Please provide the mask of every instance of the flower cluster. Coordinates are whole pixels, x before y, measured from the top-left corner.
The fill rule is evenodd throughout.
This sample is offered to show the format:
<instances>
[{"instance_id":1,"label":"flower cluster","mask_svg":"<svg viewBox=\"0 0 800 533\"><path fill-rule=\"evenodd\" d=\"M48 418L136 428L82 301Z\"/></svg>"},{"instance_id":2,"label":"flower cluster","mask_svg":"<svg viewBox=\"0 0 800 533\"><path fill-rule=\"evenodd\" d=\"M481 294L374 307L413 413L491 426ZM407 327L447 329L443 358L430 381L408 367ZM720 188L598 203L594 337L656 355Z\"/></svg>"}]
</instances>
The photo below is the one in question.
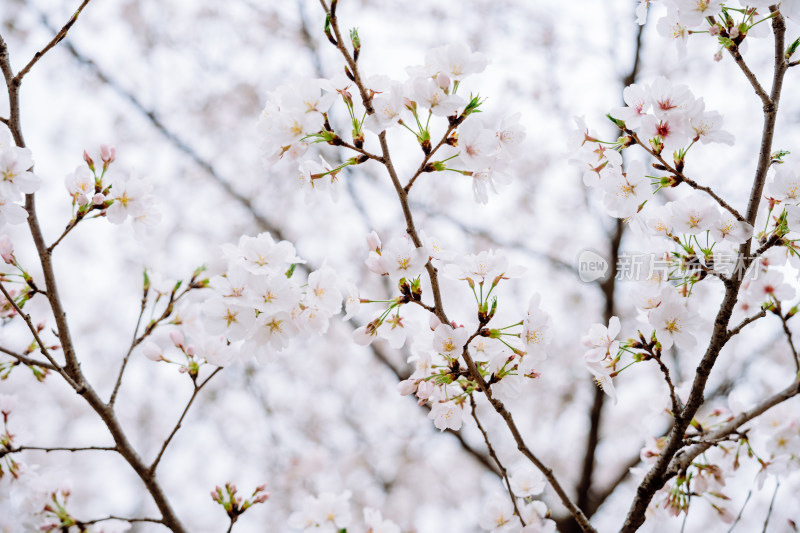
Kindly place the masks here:
<instances>
[{"instance_id":1,"label":"flower cluster","mask_svg":"<svg viewBox=\"0 0 800 533\"><path fill-rule=\"evenodd\" d=\"M378 317L354 332L354 341L366 345L378 338L384 338L394 348L402 348L408 337L413 338L411 362L416 366L412 375L397 386L402 395L415 394L421 404L428 403L431 408L429 416L440 430L461 428L463 409L471 391L477 388L463 353L468 352L482 378L487 380L495 397L502 400L516 397L525 378L539 377L534 367L546 358L546 348L552 336L550 315L540 309L540 297L536 295L532 298L525 318L516 324L500 328L488 327L497 312L498 301L493 292L501 281L521 276L523 269L509 265L507 257L490 250L457 258L454 254L446 251L427 238L421 247L416 247L407 235L395 238L384 247L374 231L367 239L369 254L366 264L371 271L397 281L400 297L374 302L390 304ZM467 283L477 304L476 323L442 323L433 309L422 301L421 273L428 261L434 262L444 276ZM401 314L406 304L413 304L427 311L427 327L421 326L425 321L411 321ZM357 305L374 301L361 298L355 291L348 300L348 316L355 312ZM521 332L513 333L506 330L522 326Z\"/></svg>"},{"instance_id":2,"label":"flower cluster","mask_svg":"<svg viewBox=\"0 0 800 533\"><path fill-rule=\"evenodd\" d=\"M107 172L116 158L116 149L102 144L100 151L102 167L98 170L92 157L84 151L85 164L78 167L65 177L65 186L72 199L73 209L73 217L68 228L89 217L91 213L96 212L93 218L104 216L114 224L122 224L128 217L132 220L137 231L141 231L158 223L161 217L156 198L152 191L152 186L148 180L135 174L121 175Z\"/></svg>"},{"instance_id":3,"label":"flower cluster","mask_svg":"<svg viewBox=\"0 0 800 533\"><path fill-rule=\"evenodd\" d=\"M693 34L706 34L714 38L719 42L720 50L714 57L718 62L722 57L721 50L744 46L746 37L765 37L768 33L767 26L764 22L769 20L770 6L776 5L784 16L796 19L800 17L800 4L792 0L776 1L768 0L739 0L736 5L722 0L641 0L636 10L638 23L643 25L646 21L648 7L652 4L663 4L666 8L666 12L657 22L657 30L663 38L674 40L680 59L686 58L688 37Z\"/></svg>"},{"instance_id":4,"label":"flower cluster","mask_svg":"<svg viewBox=\"0 0 800 533\"><path fill-rule=\"evenodd\" d=\"M371 157L364 149L367 131L379 135L391 128L402 127L412 133L427 157L423 172L451 171L471 178L476 202L488 202L488 190L495 190L495 183L505 183L509 180L508 162L519 154L525 135L518 112L488 127L478 119L467 118L480 110L481 100L476 95L465 98L458 93L460 85L469 75L482 72L487 64L483 54L472 53L465 44L452 44L432 50L427 54L425 64L407 68L408 78L403 82L378 75L365 81L366 94L359 94L359 89L351 77L341 74L329 80L301 81L281 87L270 93L259 122L259 130L264 161L269 167L285 160L294 163L299 186L306 192L326 190L336 194L339 173L344 167L363 163ZM336 146L345 146L354 151L354 156L335 168L324 160L303 159L313 143L325 143ZM351 133L346 137L332 125L328 113L337 100L343 103L350 118ZM432 117L448 118L442 143L434 147L432 140ZM426 161L432 154L441 148L439 161Z\"/></svg>"},{"instance_id":5,"label":"flower cluster","mask_svg":"<svg viewBox=\"0 0 800 533\"><path fill-rule=\"evenodd\" d=\"M545 485L545 480L542 474L530 466L526 465L511 469L509 484L514 495L518 498L516 505L519 515L515 513L514 503L506 496L497 495L489 500L485 506L479 520L480 527L493 533L554 533L556 529L556 523L549 518L549 512L545 503L531 498L543 492Z\"/></svg>"},{"instance_id":6,"label":"flower cluster","mask_svg":"<svg viewBox=\"0 0 800 533\"><path fill-rule=\"evenodd\" d=\"M309 496L304 500L300 510L293 513L290 517L288 522L289 526L304 533L334 533L345 530L350 525L352 518L349 501L351 493L347 491L340 494L328 492L321 494L317 497Z\"/></svg>"},{"instance_id":7,"label":"flower cluster","mask_svg":"<svg viewBox=\"0 0 800 533\"><path fill-rule=\"evenodd\" d=\"M336 274L332 268L325 266L309 274L304 284L299 281L296 266L305 262L296 255L293 245L287 241L276 242L268 232L254 237L243 236L237 245L225 245L223 249L226 265L225 272L209 280L213 293L202 306L204 317L203 326L206 332L219 337L212 342L216 347L227 346L247 355L263 355L285 348L293 337L300 334L324 333L327 329L330 317L341 311L342 299Z\"/></svg>"}]
</instances>

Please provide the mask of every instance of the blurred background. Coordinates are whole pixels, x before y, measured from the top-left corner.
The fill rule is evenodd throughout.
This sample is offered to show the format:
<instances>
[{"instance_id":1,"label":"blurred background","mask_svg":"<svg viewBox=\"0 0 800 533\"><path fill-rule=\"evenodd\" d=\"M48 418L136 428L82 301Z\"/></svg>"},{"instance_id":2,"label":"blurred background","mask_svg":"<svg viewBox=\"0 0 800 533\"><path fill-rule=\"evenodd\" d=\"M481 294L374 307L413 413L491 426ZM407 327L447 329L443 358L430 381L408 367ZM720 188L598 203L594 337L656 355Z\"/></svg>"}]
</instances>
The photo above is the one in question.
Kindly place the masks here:
<instances>
[{"instance_id":1,"label":"blurred background","mask_svg":"<svg viewBox=\"0 0 800 533\"><path fill-rule=\"evenodd\" d=\"M491 58L487 70L467 80L465 89L487 98L480 118L489 124L518 111L527 132L523 156L514 162L515 179L482 205L475 202L468 177L423 175L410 196L419 227L459 255L500 248L527 270L523 278L501 284L499 321L518 322L534 292L542 294L542 307L553 316L556 334L539 379L531 382L511 408L530 446L574 493L582 490L600 532L618 529L637 484L629 472L647 438L665 431L666 389L655 366L639 365L616 380L620 403L603 402L583 363L581 339L592 323L607 322L609 311L622 318L623 332L636 332L635 284L582 283L575 272L578 253L589 248L610 259L612 252L654 249L604 213L599 197L583 186L580 172L568 163L574 115L584 115L592 130L613 140L615 132L603 115L621 103L625 80L648 83L661 74L689 86L709 109L720 111L738 144L694 147L685 171L742 209L758 154L761 104L729 57L715 63L716 42L701 34L689 40L689 58L679 62L673 45L656 33L657 5L640 34L633 1L563 2L488 0L342 0L337 11L343 28L357 27L363 44L360 65L364 75L384 74L404 82L406 66L423 64L426 50L460 40ZM113 226L103 219L82 224L58 249L54 260L83 370L102 394L107 395L136 323L144 267L164 287L220 257L220 245L265 231L295 243L299 255L317 267L325 262L372 299L389 296L388 287L364 268L366 234L373 229L386 241L403 230L402 215L390 181L377 165L366 164L340 173L344 188L338 203L322 198L309 202L296 187L293 168L264 169L255 126L269 91L294 80L331 77L343 70L342 60L323 35L324 12L316 1L100 0L90 3L64 41L35 66L22 85L22 126L40 177L39 212L48 240L57 237L70 218L70 201L62 180L81 163L83 149L97 157L100 143L117 146L116 172L148 176L160 201L161 223L138 239L129 225ZM244 494L264 482L272 498L243 515L235 532L289 531L285 521L306 494L351 490L353 508L376 507L408 532L476 532L479 512L490 496L503 490L477 428L468 422L458 434L439 434L421 407L395 391L398 378L411 373L407 350L393 350L382 340L365 349L350 342L353 325L335 318L325 337L295 340L286 351L229 366L205 388L161 464L158 477L190 532L224 532L229 520L208 494L214 486L233 480ZM158 515L137 477L121 459L107 452L53 453L26 452L24 459L50 480L72 480L71 512L80 517ZM111 440L97 416L54 375L41 385L20 368L0 388L19 396L18 441L41 446L109 445ZM783 387L794 366L777 321L764 321L728 345L712 377L706 411L724 405L729 390L744 404ZM191 384L170 365L156 365L135 351L118 403L122 421L143 457L154 456L191 394ZM0 28L17 70L63 26L78 3L44 0L0 0ZM760 492L753 481L757 469L745 467L726 485L736 511L750 498L738 530L753 531L762 524L776 483L771 477ZM796 72L788 72L775 147L798 151ZM500 457L508 466L524 462L499 417L482 403L478 408ZM787 519L800 520L796 504L797 476L782 479L770 520L776 531L789 531ZM474 313L466 286L444 282L449 318L463 323ZM697 501L686 519L685 531L728 531L711 506ZM396 130L390 138L401 175L410 176L422 154ZM766 81L772 59L770 39L752 40L747 61ZM680 381L689 379L702 351L672 354L669 363ZM34 250L23 226L3 228L15 239L19 260L35 265ZM718 307L721 287L698 285L705 317ZM1 331L4 345L25 346L22 328L13 325ZM644 527L652 531L679 531L682 518ZM549 488L544 497L559 521L566 514ZM356 319L363 324L377 316L381 308L364 306ZM342 156L329 146L315 147L331 162ZM134 524L132 532L160 531L158 525ZM589 445L594 405L598 439ZM46 318L43 302L33 301L30 310ZM687 191L670 189L665 197L682 198ZM790 22L787 39L795 39L799 26ZM0 115L7 115L7 102L0 98ZM587 474L587 448L595 462Z\"/></svg>"}]
</instances>

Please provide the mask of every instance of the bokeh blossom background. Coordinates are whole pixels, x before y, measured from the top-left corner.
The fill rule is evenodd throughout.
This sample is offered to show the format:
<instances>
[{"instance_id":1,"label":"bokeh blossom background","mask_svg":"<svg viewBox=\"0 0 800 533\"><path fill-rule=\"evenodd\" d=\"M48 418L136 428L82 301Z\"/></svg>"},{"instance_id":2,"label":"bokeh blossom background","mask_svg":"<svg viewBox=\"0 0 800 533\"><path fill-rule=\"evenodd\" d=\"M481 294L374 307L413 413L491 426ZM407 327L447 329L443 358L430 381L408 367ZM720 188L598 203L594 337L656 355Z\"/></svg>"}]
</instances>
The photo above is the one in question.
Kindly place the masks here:
<instances>
[{"instance_id":1,"label":"bokeh blossom background","mask_svg":"<svg viewBox=\"0 0 800 533\"><path fill-rule=\"evenodd\" d=\"M339 175L338 198L301 191L293 167L266 165L257 123L271 90L342 74L342 59L323 35L324 13L315 1L94 0L64 40L29 73L22 90L23 128L42 183L37 196L44 233L55 239L69 220L71 204L63 179L82 165L85 149L99 162L101 143L116 146L115 178L146 179L156 217L146 228L91 220L74 231L55 254L57 274L84 373L107 396L136 324L144 269L156 290L166 291L201 265L224 272L223 246L266 231L290 242L312 270L324 266L374 299L389 298L392 285L368 270L366 237L373 229L386 243L403 232L404 222L390 182L377 166L347 167ZM406 67L423 64L427 51L458 41L485 55L487 67L463 81L464 92L485 96L480 119L489 126L517 113L527 135L508 167L509 181L477 203L470 178L453 172L423 175L409 198L420 228L458 256L494 248L526 272L498 286L498 320L512 323L524 316L535 293L552 319L552 340L539 373L509 405L530 446L570 489L579 483L596 388L585 364L582 337L603 319L606 296L598 284L580 281L576 260L584 249L605 253L618 222L606 214L600 192L585 187L581 170L568 161L577 155L575 116L583 116L592 131L613 139L617 131L604 115L621 105L625 81L649 84L663 76L684 85L724 117L724 130L735 136L735 144L696 145L685 168L735 205L744 207L758 150L761 104L730 58L714 60L720 46L705 34L688 39L686 56L656 27L666 8L653 5L646 25L639 29L635 1L569 2L341 0L337 13L344 28L357 27L362 44L360 71L406 81ZM439 433L423 407L397 393L398 382L412 373L410 343L398 350L382 338L365 347L353 342L353 329L374 319L379 310L364 303L353 323L334 315L324 335L298 335L281 351L272 346L233 361L203 390L160 465L159 480L190 532L224 531L229 521L208 492L231 480L246 494L264 482L271 498L248 511L234 527L238 532L289 531L288 520L309 495L350 492L354 532L364 524L361 508L377 509L407 532L478 532L488 502L504 491L477 427L468 420L458 432ZM665 431L668 396L657 367L640 366L615 379L618 402L605 404L592 483L601 499L592 520L600 532L617 529L637 486L629 473L649 439ZM121 459L107 452L29 452L22 456L44 483L70 484L70 512L81 517L152 515L155 508L135 475ZM21 368L0 384L0 393L18 396L13 423L16 441L45 446L110 445L104 425L56 375L41 384ZM191 383L171 365L154 363L138 348L120 390L119 415L141 454L152 457L170 432L191 393ZM709 388L720 392L704 409L737 408L784 386L790 353L778 324L756 324L730 343ZM0 0L0 29L18 69L65 23L76 5L45 0ZM749 500L737 527L752 532L762 525L778 478L769 475L759 491L756 464L749 462L726 482L725 492L735 513ZM789 70L776 133L775 147L798 153L797 69ZM791 472L781 477L770 520L774 531L789 531L789 520L800 522L796 499L800 478ZM484 404L478 410L499 456L512 467L524 462L502 421ZM470 321L475 301L463 282L445 278L442 289L453 321ZM637 330L636 283L621 281L612 302L624 332ZM701 351L677 337L670 356L678 384L690 379ZM728 531L714 508L699 501L688 515L686 531ZM411 176L419 162L419 147L395 131L393 153L400 175ZM698 285L698 336L708 336L720 290ZM757 76L768 76L772 58L770 38L752 38L746 56ZM19 261L35 264L35 251L24 226L5 225ZM779 425L798 416L797 398L767 413L756 425ZM626 228L620 248L633 253L651 251L651 241ZM21 347L29 341L20 323L0 330L2 344ZM679 531L682 519L662 517L645 525L647 531ZM201 300L189 300L179 312L187 324L198 317ZM547 488L542 497L557 520L567 513ZM163 346L175 344L174 328L159 329L152 340ZM341 152L323 144L311 148L331 162L341 161ZM797 270L790 264L783 274L788 284L797 286ZM683 202L688 195L679 189L666 191L664 198ZM160 531L160 526L137 522L131 531ZM341 106L330 114L335 124L348 120ZM44 303L33 299L28 312L45 314ZM10 500L0 501L0 514L17 512ZM789 19L787 39L795 39L800 27ZM427 326L423 313L406 319ZM1 98L0 116L8 116L7 101Z\"/></svg>"}]
</instances>

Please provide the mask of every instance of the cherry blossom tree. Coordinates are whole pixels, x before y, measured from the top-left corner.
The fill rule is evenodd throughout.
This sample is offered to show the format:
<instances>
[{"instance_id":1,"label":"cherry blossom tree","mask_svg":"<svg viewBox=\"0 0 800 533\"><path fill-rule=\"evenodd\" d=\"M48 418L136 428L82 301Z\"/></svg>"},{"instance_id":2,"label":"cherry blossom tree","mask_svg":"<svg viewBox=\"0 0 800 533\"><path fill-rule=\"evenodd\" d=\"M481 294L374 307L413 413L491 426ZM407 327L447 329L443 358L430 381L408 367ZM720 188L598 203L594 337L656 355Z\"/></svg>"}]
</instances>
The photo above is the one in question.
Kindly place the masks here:
<instances>
[{"instance_id":1,"label":"cherry blossom tree","mask_svg":"<svg viewBox=\"0 0 800 533\"><path fill-rule=\"evenodd\" d=\"M0 528L5 531L244 530L357 531L619 531L795 527L796 514L778 488L798 483L800 360L794 340L798 259L798 173L789 119L797 104L782 96L797 63L796 3L644 1L621 9L630 19L633 65L622 68L618 99L593 110L537 86L538 109L561 125L567 143L539 132L521 104L504 109L488 71L495 56L475 49L486 23L538 9L475 4L486 17L454 28L452 43L438 38L413 62L403 65L371 43L392 6L331 1L291 5L310 69L285 64L254 110L225 109L208 138L194 146L136 92L125 88L124 69L108 70L71 38L96 5L85 0L56 27L47 11L38 12L42 46L23 31L25 17L11 18L9 37L0 37L0 61L8 96L0 117L0 250L3 260L1 361ZM28 147L26 117L44 106L22 96L39 69L57 57L70 60L122 101L154 132L215 185L207 194L191 178L178 188L164 177L179 168L152 148L139 153L147 172L136 172L122 142L80 148L67 168L50 167L47 146ZM265 8L245 1L223 11L227 22L257 20L279 28L289 5ZM219 32L212 7L176 5L168 8ZM247 78L257 57L241 63L205 54L215 69ZM224 98L227 104L246 101L254 88L244 82ZM677 60L648 51L647 41L663 51L665 39L677 43ZM724 90L704 85L691 69L709 71ZM570 18L562 13L541 28L555 33ZM570 55L543 38L540 52ZM129 257L126 265L104 257L114 250ZM229 40L242 48L251 25ZM240 133L242 112L252 120L248 132ZM218 228L238 209L235 227ZM188 126L202 130L202 112ZM150 51L156 35L137 44ZM65 452L82 462L67 467Z\"/></svg>"}]
</instances>

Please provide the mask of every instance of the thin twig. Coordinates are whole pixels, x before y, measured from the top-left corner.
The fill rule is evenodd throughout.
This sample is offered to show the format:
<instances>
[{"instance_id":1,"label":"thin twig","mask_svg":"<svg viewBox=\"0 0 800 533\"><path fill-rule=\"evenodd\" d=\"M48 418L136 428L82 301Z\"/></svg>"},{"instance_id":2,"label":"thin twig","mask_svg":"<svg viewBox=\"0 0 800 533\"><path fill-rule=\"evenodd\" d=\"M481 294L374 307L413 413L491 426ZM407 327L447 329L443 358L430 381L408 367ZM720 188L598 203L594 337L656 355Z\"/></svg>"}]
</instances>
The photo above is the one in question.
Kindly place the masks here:
<instances>
[{"instance_id":1,"label":"thin twig","mask_svg":"<svg viewBox=\"0 0 800 533\"><path fill-rule=\"evenodd\" d=\"M667 172L671 173L677 181L676 185L680 183L684 183L697 190L704 192L710 196L722 207L734 216L740 222L744 222L746 218L709 187L702 185L691 179L664 159L660 153L656 153L647 143L643 142L633 130L625 129L625 133L629 135L634 141L652 156L657 159Z\"/></svg>"},{"instance_id":2,"label":"thin twig","mask_svg":"<svg viewBox=\"0 0 800 533\"><path fill-rule=\"evenodd\" d=\"M51 363L35 360L0 346L0 352L4 353L16 359L21 363L30 366L36 366L58 372L59 368Z\"/></svg>"},{"instance_id":3,"label":"thin twig","mask_svg":"<svg viewBox=\"0 0 800 533\"><path fill-rule=\"evenodd\" d=\"M155 473L157 467L161 460L163 455L174 436L180 428L185 417L198 394L202 389L222 368L218 367L201 383L199 385L195 384L193 392L178 421L166 440L164 442L154 461L149 468L151 475Z\"/></svg>"},{"instance_id":4,"label":"thin twig","mask_svg":"<svg viewBox=\"0 0 800 533\"><path fill-rule=\"evenodd\" d=\"M750 499L752 495L752 490L753 489L749 490L744 502L737 515L735 519L731 525L727 533L732 533L735 527L741 519L745 508Z\"/></svg>"},{"instance_id":5,"label":"thin twig","mask_svg":"<svg viewBox=\"0 0 800 533\"><path fill-rule=\"evenodd\" d=\"M141 522L155 523L164 524L164 521L162 519L150 518L142 517L144 518L133 518L121 517L110 515L112 516L85 521L80 521L80 524L85 526L87 525L91 525L105 521L116 520L128 522L130 523Z\"/></svg>"},{"instance_id":6,"label":"thin twig","mask_svg":"<svg viewBox=\"0 0 800 533\"><path fill-rule=\"evenodd\" d=\"M787 317L780 312L779 317L781 319L783 330L786 336L787 341L791 350L795 364L797 375L800 376L800 357L798 357L798 352L793 342L793 338L792 333L788 326Z\"/></svg>"},{"instance_id":7,"label":"thin twig","mask_svg":"<svg viewBox=\"0 0 800 533\"><path fill-rule=\"evenodd\" d=\"M766 316L767 309L763 309L757 314L749 317L744 320L738 325L732 329L728 331L727 335L727 339L729 339L740 333L746 326L755 321Z\"/></svg>"},{"instance_id":8,"label":"thin twig","mask_svg":"<svg viewBox=\"0 0 800 533\"><path fill-rule=\"evenodd\" d=\"M91 0L83 0L83 1L69 20L45 47L41 50L36 52L34 56L23 69L19 71L15 78L16 83L19 85L23 78L42 57L62 40L63 40L69 30L74 24L77 21L78 17L90 1Z\"/></svg>"},{"instance_id":9,"label":"thin twig","mask_svg":"<svg viewBox=\"0 0 800 533\"><path fill-rule=\"evenodd\" d=\"M776 486L772 496L768 510L767 517L766 515L764 525L761 533L766 533L768 525L773 509L774 504L780 484L780 480L776 480Z\"/></svg>"},{"instance_id":10,"label":"thin twig","mask_svg":"<svg viewBox=\"0 0 800 533\"><path fill-rule=\"evenodd\" d=\"M102 447L98 446L80 447L49 447L27 446L19 446L4 450L0 449L0 458L7 454L20 452L28 450L49 452L60 451L74 452L89 451L111 451L118 452L118 447Z\"/></svg>"},{"instance_id":11,"label":"thin twig","mask_svg":"<svg viewBox=\"0 0 800 533\"><path fill-rule=\"evenodd\" d=\"M145 288L140 306L140 310L134 330L133 337L129 348L123 359L115 384L108 402L109 407L114 406L128 361L134 349L141 341L137 339L138 332L141 324L142 319L146 309L147 301L147 291Z\"/></svg>"},{"instance_id":12,"label":"thin twig","mask_svg":"<svg viewBox=\"0 0 800 533\"><path fill-rule=\"evenodd\" d=\"M677 416L682 410L682 405L680 399L677 394L673 383L670 376L670 372L667 366L663 362L660 357L654 356L653 359L657 362L667 384L669 389L673 412L673 416Z\"/></svg>"},{"instance_id":13,"label":"thin twig","mask_svg":"<svg viewBox=\"0 0 800 533\"><path fill-rule=\"evenodd\" d=\"M38 330L31 320L30 315L24 313L7 290L2 282L0 282L0 291L11 304L20 317L22 317L33 337L38 347L40 352L52 365L52 369L59 373L71 386L77 390L78 386L74 379L68 374L64 368L59 365L51 355L44 342L39 335Z\"/></svg>"},{"instance_id":14,"label":"thin twig","mask_svg":"<svg viewBox=\"0 0 800 533\"><path fill-rule=\"evenodd\" d=\"M516 503L517 497L512 489L508 475L507 470L498 458L487 433L480 422L476 412L476 403L472 394L470 393L471 415L482 435L490 455L497 465L500 470L503 479L514 508L515 513L518 517L523 527L526 525Z\"/></svg>"}]
</instances>

